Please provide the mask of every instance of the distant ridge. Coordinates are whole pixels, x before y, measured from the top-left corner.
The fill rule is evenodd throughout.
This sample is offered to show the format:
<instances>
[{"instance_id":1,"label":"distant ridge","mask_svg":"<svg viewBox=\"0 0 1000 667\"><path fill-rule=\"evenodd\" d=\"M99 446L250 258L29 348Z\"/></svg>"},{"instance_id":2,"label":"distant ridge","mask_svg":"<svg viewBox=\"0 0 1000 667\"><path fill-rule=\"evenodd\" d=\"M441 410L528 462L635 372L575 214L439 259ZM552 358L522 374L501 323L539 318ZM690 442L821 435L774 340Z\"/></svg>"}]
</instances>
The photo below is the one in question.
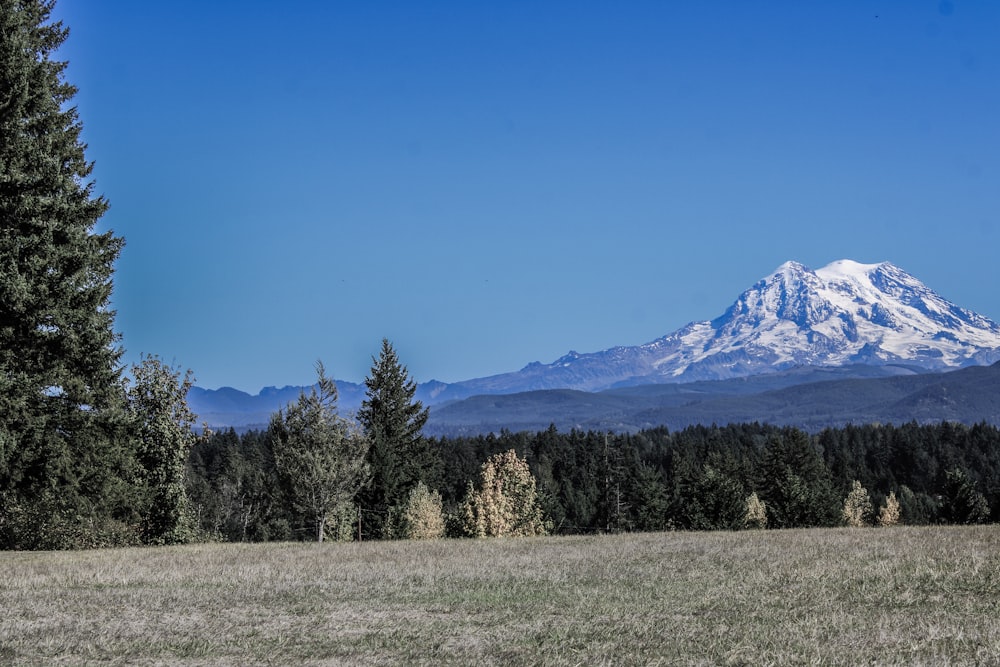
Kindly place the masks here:
<instances>
[{"instance_id":1,"label":"distant ridge","mask_svg":"<svg viewBox=\"0 0 1000 667\"><path fill-rule=\"evenodd\" d=\"M425 432L429 435L472 435L501 431L539 431L553 424L564 432L572 429L621 432L631 432L663 426L675 431L694 424L719 424L755 422L798 427L811 432L852 424L883 423L939 423L946 420L970 425L981 421L1000 426L1000 362L988 367L971 367L943 373L908 374L880 377L839 379L827 369L786 372L747 378L679 384L644 385L592 393L569 390L546 390L506 395L477 396L432 410Z\"/></svg>"},{"instance_id":2,"label":"distant ridge","mask_svg":"<svg viewBox=\"0 0 1000 667\"><path fill-rule=\"evenodd\" d=\"M914 277L891 263L863 264L845 258L815 271L797 262L787 262L743 292L725 312L714 320L693 323L644 345L611 348L600 352L582 354L572 351L548 365L534 361L518 371L453 383L430 382L419 384L417 397L428 405L439 405L479 395L511 394L548 389L563 389L590 392L633 386L733 379L805 368L884 368L889 375L904 367L916 372L941 371L993 363L1000 360L1000 324L946 300ZM296 398L302 387L267 388L255 397L229 388L215 390L193 389L189 398L196 413L213 426L266 424L269 414ZM355 411L364 397L364 385L338 381L341 410Z\"/></svg>"}]
</instances>

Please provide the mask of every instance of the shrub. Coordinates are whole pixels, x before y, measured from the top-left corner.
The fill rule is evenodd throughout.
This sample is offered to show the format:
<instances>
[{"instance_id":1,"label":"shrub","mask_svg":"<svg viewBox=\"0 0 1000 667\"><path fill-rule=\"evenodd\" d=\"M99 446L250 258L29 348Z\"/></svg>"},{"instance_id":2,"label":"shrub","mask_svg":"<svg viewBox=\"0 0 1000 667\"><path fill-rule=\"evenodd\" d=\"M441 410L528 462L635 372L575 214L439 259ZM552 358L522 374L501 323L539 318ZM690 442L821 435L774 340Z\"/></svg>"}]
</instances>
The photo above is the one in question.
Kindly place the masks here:
<instances>
[{"instance_id":1,"label":"shrub","mask_svg":"<svg viewBox=\"0 0 1000 667\"><path fill-rule=\"evenodd\" d=\"M421 480L410 493L402 512L400 534L405 539L437 539L443 537L445 530L445 523L440 494L435 490L430 490Z\"/></svg>"}]
</instances>

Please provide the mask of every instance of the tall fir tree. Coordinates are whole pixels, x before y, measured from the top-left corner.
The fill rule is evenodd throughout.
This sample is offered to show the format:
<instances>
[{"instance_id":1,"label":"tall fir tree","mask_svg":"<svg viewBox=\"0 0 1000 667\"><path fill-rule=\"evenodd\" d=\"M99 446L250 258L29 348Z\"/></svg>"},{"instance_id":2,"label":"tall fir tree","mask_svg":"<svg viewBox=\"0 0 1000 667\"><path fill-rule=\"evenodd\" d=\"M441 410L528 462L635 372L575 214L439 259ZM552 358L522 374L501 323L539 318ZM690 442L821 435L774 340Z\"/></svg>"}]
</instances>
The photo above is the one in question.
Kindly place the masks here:
<instances>
[{"instance_id":1,"label":"tall fir tree","mask_svg":"<svg viewBox=\"0 0 1000 667\"><path fill-rule=\"evenodd\" d=\"M794 428L784 428L779 432L771 434L758 471L757 489L761 500L766 503L768 514L768 526L776 528L831 526L836 525L840 518L841 504L834 490L831 473L807 433Z\"/></svg>"},{"instance_id":2,"label":"tall fir tree","mask_svg":"<svg viewBox=\"0 0 1000 667\"><path fill-rule=\"evenodd\" d=\"M366 396L357 416L371 444L368 457L372 476L363 498L370 517L366 517L368 536L379 538L393 538L394 517L402 511L411 490L421 481L433 488L437 484L436 476L440 465L428 441L422 435L422 429L428 419L429 411L415 398L416 382L409 377L406 367L401 364L393 347L387 339L383 339L379 357L374 359L370 374L365 380Z\"/></svg>"},{"instance_id":3,"label":"tall fir tree","mask_svg":"<svg viewBox=\"0 0 1000 667\"><path fill-rule=\"evenodd\" d=\"M71 105L77 89L63 78L67 63L52 58L68 36L68 29L51 18L55 0L0 0L0 541L9 546L72 546L72 540L55 537L52 526L95 519L114 504L107 497L118 476L113 464L125 454L110 443L106 420L123 398L113 311L109 308L114 263L124 242L111 232L96 233L95 226L109 205L103 197L94 195L77 108ZM35 515L36 536L17 535L16 518L27 505Z\"/></svg>"}]
</instances>

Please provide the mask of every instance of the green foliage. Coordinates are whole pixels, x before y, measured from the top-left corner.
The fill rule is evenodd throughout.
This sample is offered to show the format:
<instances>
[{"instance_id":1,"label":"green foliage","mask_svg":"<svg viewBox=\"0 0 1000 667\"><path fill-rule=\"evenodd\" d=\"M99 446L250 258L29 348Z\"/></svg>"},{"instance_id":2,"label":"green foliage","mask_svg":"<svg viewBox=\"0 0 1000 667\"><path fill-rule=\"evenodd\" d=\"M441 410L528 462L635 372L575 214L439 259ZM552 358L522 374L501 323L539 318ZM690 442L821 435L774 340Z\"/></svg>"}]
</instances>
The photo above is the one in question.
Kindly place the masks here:
<instances>
[{"instance_id":1,"label":"green foliage","mask_svg":"<svg viewBox=\"0 0 1000 667\"><path fill-rule=\"evenodd\" d=\"M357 493L367 480L369 469L365 459L370 445L367 438L355 430L349 422L338 415L336 406L337 392L335 382L326 376L322 363L317 362L318 383L309 394L303 393L297 402L273 415L269 429L272 436L275 465L287 482L294 507L307 516L314 528L317 541L324 541L327 522L332 514L350 506Z\"/></svg>"},{"instance_id":2,"label":"green foliage","mask_svg":"<svg viewBox=\"0 0 1000 667\"><path fill-rule=\"evenodd\" d=\"M192 448L197 439L193 429L196 418L187 405L187 395L193 382L191 370L183 376L154 356L148 356L132 369L134 383L127 391L130 421L130 434L136 445L139 483L146 496L143 526L143 538L149 544L172 544L190 542L195 536L195 521L185 490L186 466Z\"/></svg>"},{"instance_id":3,"label":"green foliage","mask_svg":"<svg viewBox=\"0 0 1000 667\"><path fill-rule=\"evenodd\" d=\"M142 537L136 523L116 519L110 512L103 512L83 506L69 508L56 490L43 492L29 500L22 500L8 495L0 498L4 510L0 515L0 534L5 534L5 548L37 551L46 550L81 549L138 546Z\"/></svg>"},{"instance_id":4,"label":"green foliage","mask_svg":"<svg viewBox=\"0 0 1000 667\"><path fill-rule=\"evenodd\" d=\"M237 542L293 539L294 517L291 512L285 480L278 474L274 459L271 433L253 431L240 435L231 429L224 432L211 434L196 443L188 463L188 495L201 532L210 538Z\"/></svg>"},{"instance_id":5,"label":"green foliage","mask_svg":"<svg viewBox=\"0 0 1000 667\"><path fill-rule=\"evenodd\" d=\"M51 59L68 36L68 30L51 19L53 0L0 1L0 497L0 546L16 548L35 543L65 548L104 540L100 526L120 521L128 492L120 482L131 455L118 430L122 396L112 312L109 303L114 265L123 241L109 232L95 233L95 225L107 208L107 201L93 193L77 109L71 104L77 90L63 78L67 63ZM38 523L24 522L17 518L40 513L42 506L49 516L37 516Z\"/></svg>"},{"instance_id":6,"label":"green foliage","mask_svg":"<svg viewBox=\"0 0 1000 667\"><path fill-rule=\"evenodd\" d=\"M908 525L924 525L935 523L940 512L940 501L931 494L924 492L916 493L905 484L900 487L900 492L898 498L900 505L901 522Z\"/></svg>"},{"instance_id":7,"label":"green foliage","mask_svg":"<svg viewBox=\"0 0 1000 667\"><path fill-rule=\"evenodd\" d=\"M942 515L947 523L960 524L977 524L986 522L989 517L990 509L986 499L976 488L975 484L963 470L956 468L946 470Z\"/></svg>"},{"instance_id":8,"label":"green foliage","mask_svg":"<svg viewBox=\"0 0 1000 667\"><path fill-rule=\"evenodd\" d=\"M372 477L363 494L363 504L372 516L365 529L371 537L392 538L393 526L391 516L400 512L411 490L420 481L430 484L436 481L439 462L435 451L421 433L430 411L414 398L417 383L408 376L406 367L400 363L394 349L387 339L383 339L380 354L373 362L369 376L365 379L366 395L357 417L371 445L367 455Z\"/></svg>"},{"instance_id":9,"label":"green foliage","mask_svg":"<svg viewBox=\"0 0 1000 667\"><path fill-rule=\"evenodd\" d=\"M776 528L826 526L836 525L839 518L839 501L834 491L830 472L816 448L805 433L794 429L784 429L778 433L772 434L759 471L757 488L761 498L767 505L769 513L769 526Z\"/></svg>"},{"instance_id":10,"label":"green foliage","mask_svg":"<svg viewBox=\"0 0 1000 667\"><path fill-rule=\"evenodd\" d=\"M678 494L674 502L677 525L686 529L697 530L735 530L743 527L746 515L745 491L741 482L708 463L698 469L689 469L680 475Z\"/></svg>"},{"instance_id":11,"label":"green foliage","mask_svg":"<svg viewBox=\"0 0 1000 667\"><path fill-rule=\"evenodd\" d=\"M448 536L464 535L463 500L473 496L484 462L514 448L535 479L538 502L551 532L562 535L599 532L652 531L679 528L723 528L763 526L763 520L746 521L747 491L754 490L768 528L839 524L845 498L835 489L850 489L856 479L880 505L897 498L900 523L923 524L952 520L943 511L946 471L958 465L976 471L974 490L996 509L996 480L1000 470L1000 429L984 425L970 428L911 424L852 427L811 436L797 430L757 424L691 427L674 433L661 428L635 434L571 431L563 434L553 427L535 433L506 431L466 438L440 438L430 444L441 453L440 492ZM299 519L284 512L285 483L269 478L269 434L250 432L242 435L218 433L192 452L193 485L203 490L196 500L203 517L216 516L222 539L286 539ZM773 518L772 498L786 504L780 524ZM242 495L225 492L239 483ZM245 525L235 517L247 516Z\"/></svg>"}]
</instances>

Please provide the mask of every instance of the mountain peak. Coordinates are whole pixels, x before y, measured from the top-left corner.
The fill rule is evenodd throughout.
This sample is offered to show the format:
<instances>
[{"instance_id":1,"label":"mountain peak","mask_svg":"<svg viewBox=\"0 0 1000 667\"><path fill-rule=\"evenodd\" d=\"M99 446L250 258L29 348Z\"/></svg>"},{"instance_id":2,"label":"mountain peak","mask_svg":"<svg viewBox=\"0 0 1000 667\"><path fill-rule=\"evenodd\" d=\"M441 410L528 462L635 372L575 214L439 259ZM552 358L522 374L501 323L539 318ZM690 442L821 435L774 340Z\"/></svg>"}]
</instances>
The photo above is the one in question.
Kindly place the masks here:
<instances>
[{"instance_id":1,"label":"mountain peak","mask_svg":"<svg viewBox=\"0 0 1000 667\"><path fill-rule=\"evenodd\" d=\"M768 282L780 277L790 277L799 276L803 274L811 274L814 272L802 263L792 260L790 260L783 263L770 275L763 279L763 282Z\"/></svg>"},{"instance_id":2,"label":"mountain peak","mask_svg":"<svg viewBox=\"0 0 1000 667\"><path fill-rule=\"evenodd\" d=\"M1000 360L1000 324L945 300L907 272L888 262L870 264L841 258L816 271L797 261L788 261L740 295L724 314L712 321L696 322L647 344L630 348L615 348L592 354L573 353L535 370L532 381L541 386L591 390L643 382L679 382L748 376L802 366L826 366L904 364L929 370L941 370Z\"/></svg>"},{"instance_id":3,"label":"mountain peak","mask_svg":"<svg viewBox=\"0 0 1000 667\"><path fill-rule=\"evenodd\" d=\"M872 272L882 268L888 267L897 268L888 262L882 262L874 264L866 264L848 259L842 259L830 263L822 268L816 271L816 274L828 279L834 276L859 277L866 276Z\"/></svg>"}]
</instances>

